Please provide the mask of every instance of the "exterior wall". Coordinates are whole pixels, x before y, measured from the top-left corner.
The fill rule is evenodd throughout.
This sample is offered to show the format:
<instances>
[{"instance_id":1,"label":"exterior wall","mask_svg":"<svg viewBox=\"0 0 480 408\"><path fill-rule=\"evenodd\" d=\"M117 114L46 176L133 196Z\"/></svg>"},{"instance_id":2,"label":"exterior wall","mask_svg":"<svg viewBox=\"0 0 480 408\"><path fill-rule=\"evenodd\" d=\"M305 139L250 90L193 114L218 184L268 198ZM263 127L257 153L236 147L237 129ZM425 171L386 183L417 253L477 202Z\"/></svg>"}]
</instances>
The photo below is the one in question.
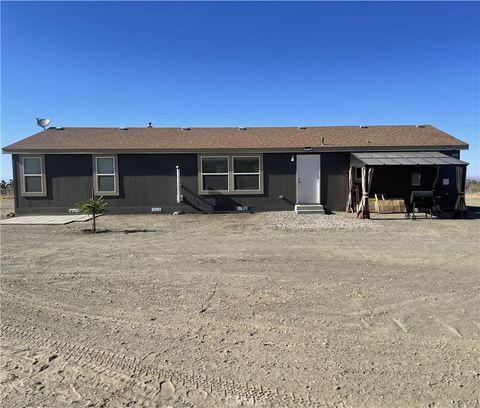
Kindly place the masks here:
<instances>
[{"instance_id":1,"label":"exterior wall","mask_svg":"<svg viewBox=\"0 0 480 408\"><path fill-rule=\"evenodd\" d=\"M263 161L264 185L264 194L227 196L223 195L215 195L203 196L198 194L198 166L196 154L118 154L119 195L114 197L105 197L110 213L150 213L152 207L161 207L163 212L183 211L188 212L207 211L205 212L235 210L235 206L248 206L251 211L274 210L292 210L296 199L296 163L290 160L291 154L264 154ZM23 197L18 194L20 184L18 179L19 161L18 155L13 155L13 170L17 188L16 192L16 213L52 213L64 214L78 202L91 197L93 184L93 171L92 156L88 154L53 154L45 154L47 197ZM184 203L176 204L176 165L181 167L181 180Z\"/></svg>"},{"instance_id":2,"label":"exterior wall","mask_svg":"<svg viewBox=\"0 0 480 408\"><path fill-rule=\"evenodd\" d=\"M198 163L196 154L168 155L147 154L143 155L126 154L118 156L118 163L120 180L120 196L107 199L112 212L151 212L151 207L162 207L163 212L183 211L188 212L202 211L206 212L219 211L233 211L238 206L248 206L251 211L274 210L290 210L295 200L295 166L290 161L290 155L284 154L264 154L263 164L264 180L264 194L230 196L226 195L198 195ZM181 204L176 204L176 168L177 164L181 170L181 190L184 200ZM278 195L283 195L285 199L280 199Z\"/></svg>"},{"instance_id":3,"label":"exterior wall","mask_svg":"<svg viewBox=\"0 0 480 408\"><path fill-rule=\"evenodd\" d=\"M278 153L264 153L263 158L264 190L264 194L242 195L218 195L198 196L198 187L196 184L191 191L183 192L184 196L191 205L204 211L224 211L233 210L237 206L248 206L250 210L255 211L278 210L293 210L296 200L296 162L291 162L291 154ZM278 197L283 195L283 199Z\"/></svg>"},{"instance_id":4,"label":"exterior wall","mask_svg":"<svg viewBox=\"0 0 480 408\"><path fill-rule=\"evenodd\" d=\"M345 209L348 193L348 171L350 163L350 153L325 153L321 155L321 202L326 210L333 211L344 211Z\"/></svg>"},{"instance_id":5,"label":"exterior wall","mask_svg":"<svg viewBox=\"0 0 480 408\"><path fill-rule=\"evenodd\" d=\"M198 163L196 154L118 154L119 196L105 198L109 205L109 213L150 213L152 207L161 207L163 213L170 213L174 211L195 212L232 211L238 206L248 206L250 211L283 210L293 210L296 200L296 160L292 162L290 153L263 153L264 193L251 195L198 195ZM64 214L78 202L91 197L93 185L93 169L92 156L88 154L45 154L47 197L23 197L19 195L20 183L18 179L19 169L19 156L14 154L12 158L15 183L15 206L18 214L36 213ZM348 170L350 163L350 153L321 153L321 202L327 210L344 211L348 193ZM422 185L414 189L431 190L436 171L432 166L376 167L371 193L384 193L391 197L403 197L408 199L411 189L411 172L422 172ZM443 209L452 209L457 198L455 179L455 166L441 166L435 194L443 196L440 204ZM176 204L176 165L181 167L182 194L185 202ZM443 178L449 178L449 186L443 186ZM459 151L448 151L453 155Z\"/></svg>"},{"instance_id":6,"label":"exterior wall","mask_svg":"<svg viewBox=\"0 0 480 408\"><path fill-rule=\"evenodd\" d=\"M15 204L17 213L64 213L68 211L68 208L73 208L75 203L86 199L91 196L93 178L92 177L92 162L91 155L65 155L45 155L45 162L47 195L44 197L22 197L20 193L19 166L19 156L14 154L12 158L13 168L13 172L15 179Z\"/></svg>"}]
</instances>

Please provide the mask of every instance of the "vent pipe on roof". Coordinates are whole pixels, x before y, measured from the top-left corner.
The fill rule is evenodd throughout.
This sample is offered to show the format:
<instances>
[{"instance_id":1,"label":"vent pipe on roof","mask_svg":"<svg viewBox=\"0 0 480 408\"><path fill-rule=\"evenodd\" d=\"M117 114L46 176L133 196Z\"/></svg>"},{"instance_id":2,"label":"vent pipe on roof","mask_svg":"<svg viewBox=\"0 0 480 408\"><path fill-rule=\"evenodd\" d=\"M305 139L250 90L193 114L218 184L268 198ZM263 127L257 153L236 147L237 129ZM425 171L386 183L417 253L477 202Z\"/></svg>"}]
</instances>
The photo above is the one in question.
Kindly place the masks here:
<instances>
[{"instance_id":1,"label":"vent pipe on roof","mask_svg":"<svg viewBox=\"0 0 480 408\"><path fill-rule=\"evenodd\" d=\"M325 139L323 136L321 140L321 145L324 146L325 144Z\"/></svg>"},{"instance_id":2,"label":"vent pipe on roof","mask_svg":"<svg viewBox=\"0 0 480 408\"><path fill-rule=\"evenodd\" d=\"M147 128L152 128L152 122L148 122L147 124Z\"/></svg>"}]
</instances>

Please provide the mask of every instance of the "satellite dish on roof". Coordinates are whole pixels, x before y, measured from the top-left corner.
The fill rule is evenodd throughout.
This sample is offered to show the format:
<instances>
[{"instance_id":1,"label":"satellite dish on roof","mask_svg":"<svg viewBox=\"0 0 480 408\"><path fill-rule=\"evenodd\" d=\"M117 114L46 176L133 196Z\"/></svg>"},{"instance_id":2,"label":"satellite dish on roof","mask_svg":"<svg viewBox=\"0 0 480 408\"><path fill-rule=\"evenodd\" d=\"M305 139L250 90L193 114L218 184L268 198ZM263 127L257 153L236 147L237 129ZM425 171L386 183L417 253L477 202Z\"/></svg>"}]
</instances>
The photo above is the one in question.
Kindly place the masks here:
<instances>
[{"instance_id":1,"label":"satellite dish on roof","mask_svg":"<svg viewBox=\"0 0 480 408\"><path fill-rule=\"evenodd\" d=\"M37 124L37 125L41 127L45 130L46 127L50 124L51 120L48 118L36 118Z\"/></svg>"}]
</instances>

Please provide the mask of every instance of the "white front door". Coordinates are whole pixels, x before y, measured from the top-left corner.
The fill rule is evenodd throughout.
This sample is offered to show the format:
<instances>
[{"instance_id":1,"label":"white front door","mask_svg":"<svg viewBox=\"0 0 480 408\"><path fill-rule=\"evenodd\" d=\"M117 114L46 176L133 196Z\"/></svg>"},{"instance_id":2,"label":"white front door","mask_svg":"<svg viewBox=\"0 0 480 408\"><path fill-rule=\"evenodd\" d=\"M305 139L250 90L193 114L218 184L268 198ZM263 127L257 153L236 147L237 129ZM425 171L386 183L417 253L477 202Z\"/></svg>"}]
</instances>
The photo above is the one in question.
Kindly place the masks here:
<instances>
[{"instance_id":1,"label":"white front door","mask_svg":"<svg viewBox=\"0 0 480 408\"><path fill-rule=\"evenodd\" d=\"M320 155L308 154L310 155L297 155L297 204L320 204Z\"/></svg>"}]
</instances>

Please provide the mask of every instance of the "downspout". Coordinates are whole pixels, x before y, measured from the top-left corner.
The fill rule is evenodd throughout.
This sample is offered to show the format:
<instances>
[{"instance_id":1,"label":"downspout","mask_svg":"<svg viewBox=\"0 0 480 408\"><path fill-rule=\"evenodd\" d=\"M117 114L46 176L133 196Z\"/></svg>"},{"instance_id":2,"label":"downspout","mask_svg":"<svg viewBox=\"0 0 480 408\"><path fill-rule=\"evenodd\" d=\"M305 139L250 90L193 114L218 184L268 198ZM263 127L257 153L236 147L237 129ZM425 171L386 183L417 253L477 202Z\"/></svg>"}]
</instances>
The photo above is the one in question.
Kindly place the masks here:
<instances>
[{"instance_id":1,"label":"downspout","mask_svg":"<svg viewBox=\"0 0 480 408\"><path fill-rule=\"evenodd\" d=\"M181 175L180 168L177 164L176 169L176 199L177 203L181 203L183 200L183 195L181 195Z\"/></svg>"}]
</instances>

